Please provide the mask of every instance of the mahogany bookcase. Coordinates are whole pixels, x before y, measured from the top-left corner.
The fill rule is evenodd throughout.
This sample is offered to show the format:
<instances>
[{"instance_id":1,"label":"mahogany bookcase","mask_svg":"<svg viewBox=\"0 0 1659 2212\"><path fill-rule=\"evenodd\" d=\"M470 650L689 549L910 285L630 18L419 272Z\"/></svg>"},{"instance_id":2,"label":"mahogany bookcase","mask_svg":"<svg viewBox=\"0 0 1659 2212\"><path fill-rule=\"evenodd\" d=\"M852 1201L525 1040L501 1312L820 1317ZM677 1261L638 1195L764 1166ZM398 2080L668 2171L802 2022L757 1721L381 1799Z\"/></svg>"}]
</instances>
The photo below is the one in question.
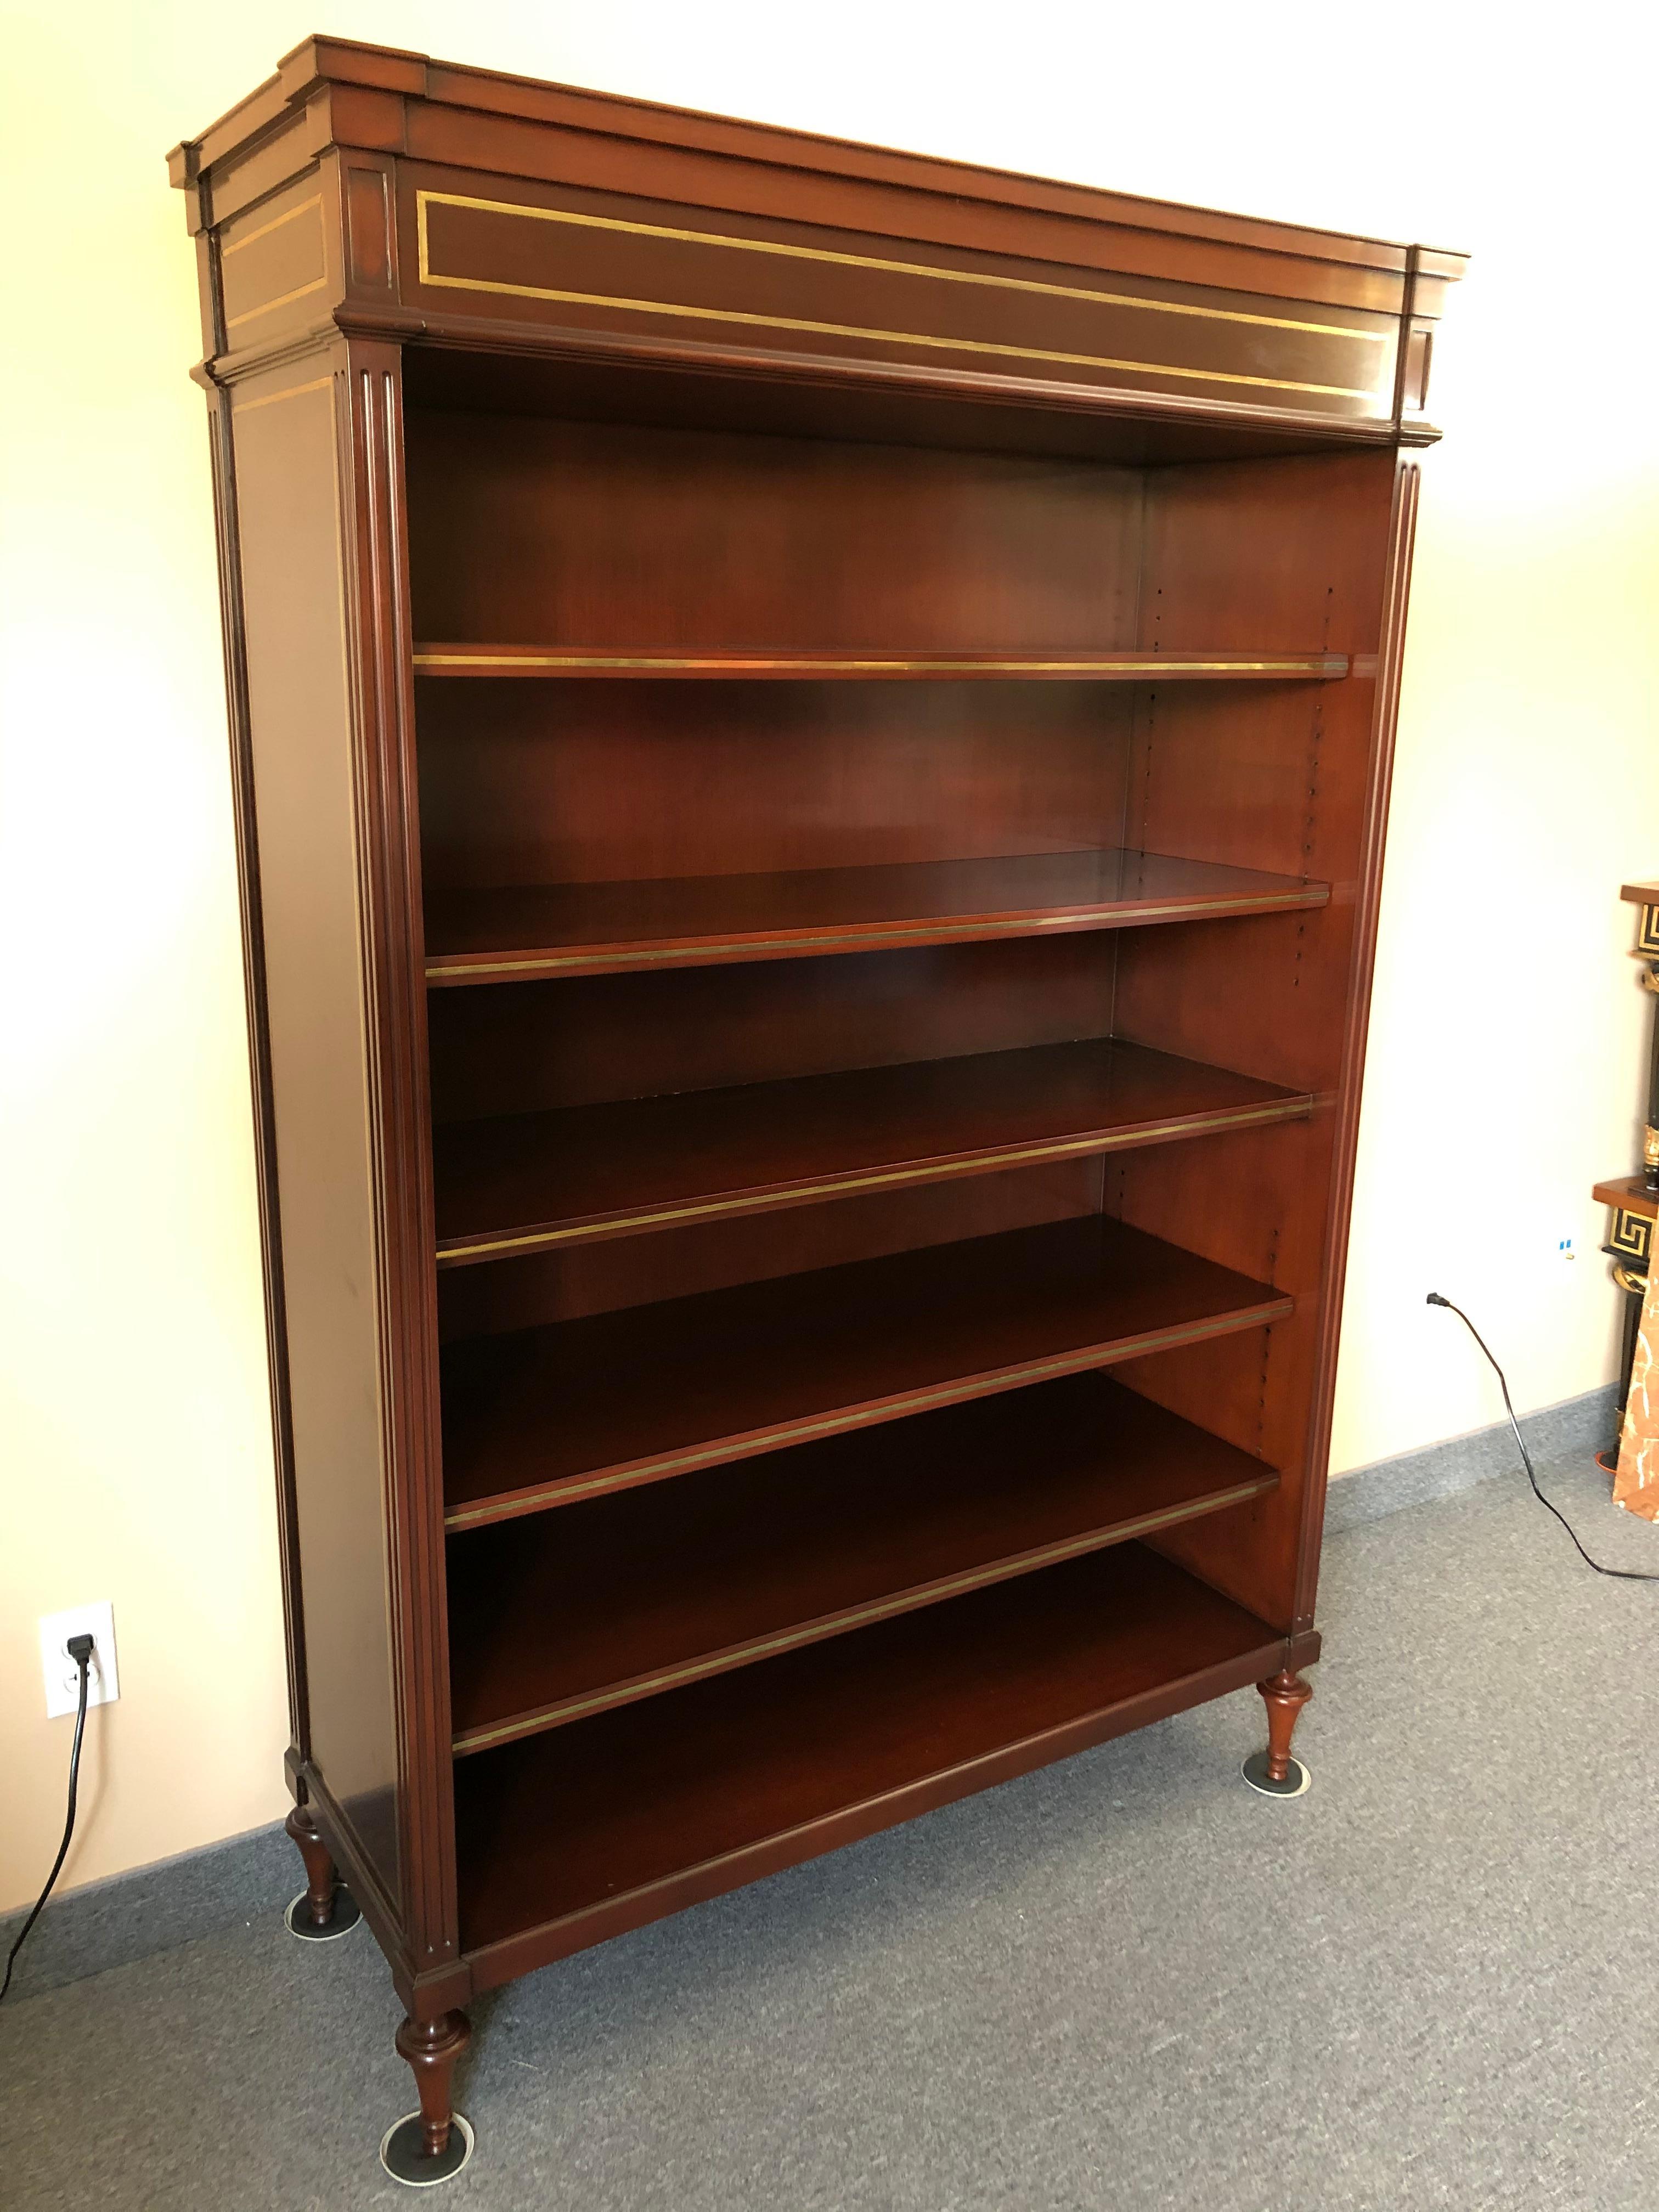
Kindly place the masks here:
<instances>
[{"instance_id":1,"label":"mahogany bookcase","mask_svg":"<svg viewBox=\"0 0 1659 2212\"><path fill-rule=\"evenodd\" d=\"M1433 329L1463 258L886 152L316 38L172 163L197 240L217 501L289 1648L295 1834L308 1866L307 1926L360 1907L390 1961L422 2102L386 2156L433 2179L465 2154L449 2087L473 1994L666 1913L1252 1681L1268 1698L1267 1790L1297 1787L1289 1732L1307 1692L1340 1294L1414 502Z\"/></svg>"}]
</instances>

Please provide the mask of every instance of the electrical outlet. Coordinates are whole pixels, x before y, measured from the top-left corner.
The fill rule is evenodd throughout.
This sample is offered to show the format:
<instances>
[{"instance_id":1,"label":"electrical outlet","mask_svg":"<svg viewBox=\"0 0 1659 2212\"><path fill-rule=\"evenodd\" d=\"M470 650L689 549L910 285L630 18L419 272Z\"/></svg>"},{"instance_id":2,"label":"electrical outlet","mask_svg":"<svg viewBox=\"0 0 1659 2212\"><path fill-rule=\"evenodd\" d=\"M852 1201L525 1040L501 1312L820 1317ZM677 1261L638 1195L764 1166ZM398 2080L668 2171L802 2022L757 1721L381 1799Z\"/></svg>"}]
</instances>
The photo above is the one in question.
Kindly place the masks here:
<instances>
[{"instance_id":1,"label":"electrical outlet","mask_svg":"<svg viewBox=\"0 0 1659 2212\"><path fill-rule=\"evenodd\" d=\"M88 1706L117 1702L119 1694L112 1603L101 1601L41 1617L39 1625L48 1718L75 1714L78 1706L79 1675L77 1664L66 1650L69 1639L82 1633L93 1636L94 1647L88 1666Z\"/></svg>"}]
</instances>

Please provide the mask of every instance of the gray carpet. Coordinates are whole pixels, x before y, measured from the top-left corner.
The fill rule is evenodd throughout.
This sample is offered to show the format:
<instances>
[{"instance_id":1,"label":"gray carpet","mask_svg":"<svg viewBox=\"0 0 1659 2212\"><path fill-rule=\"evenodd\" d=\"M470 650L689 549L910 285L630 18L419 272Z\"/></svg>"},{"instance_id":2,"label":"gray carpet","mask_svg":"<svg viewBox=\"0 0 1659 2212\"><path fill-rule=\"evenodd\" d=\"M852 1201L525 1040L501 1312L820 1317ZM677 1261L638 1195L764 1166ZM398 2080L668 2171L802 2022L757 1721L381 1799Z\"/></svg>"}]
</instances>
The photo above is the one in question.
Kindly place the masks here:
<instances>
[{"instance_id":1,"label":"gray carpet","mask_svg":"<svg viewBox=\"0 0 1659 2212\"><path fill-rule=\"evenodd\" d=\"M1316 1779L1300 1802L1261 1801L1237 1777L1261 1729L1253 1692L1161 1725L566 1963L481 2003L460 2100L480 2136L472 2166L436 2199L460 2212L720 2212L845 2208L1105 2207L1112 2212L1413 2212L1430 2206L1632 2212L1659 2205L1655 1746L1659 1731L1659 1589L1604 1581L1585 1569L1516 1474L1332 1538L1321 1609L1328 1651L1297 1739ZM0 2011L0 2202L11 2212L86 2206L180 2212L413 2205L374 2162L379 2133L413 2101L391 2043L398 2010L371 1938L304 1948L282 1932L276 1896L265 1919ZM1556 1468L1552 1483L1602 1557L1659 1567L1659 1537L1607 1504L1604 1477Z\"/></svg>"}]
</instances>

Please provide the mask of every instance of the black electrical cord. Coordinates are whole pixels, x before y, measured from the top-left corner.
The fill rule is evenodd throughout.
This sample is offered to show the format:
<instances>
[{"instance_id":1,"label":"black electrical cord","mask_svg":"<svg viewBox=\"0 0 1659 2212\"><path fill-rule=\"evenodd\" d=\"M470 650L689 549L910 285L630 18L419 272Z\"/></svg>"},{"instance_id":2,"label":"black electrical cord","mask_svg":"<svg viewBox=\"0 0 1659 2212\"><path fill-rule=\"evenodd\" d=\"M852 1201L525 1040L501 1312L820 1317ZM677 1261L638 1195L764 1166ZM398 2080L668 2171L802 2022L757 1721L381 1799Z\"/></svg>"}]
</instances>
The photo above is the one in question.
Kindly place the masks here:
<instances>
[{"instance_id":1,"label":"black electrical cord","mask_svg":"<svg viewBox=\"0 0 1659 2212\"><path fill-rule=\"evenodd\" d=\"M1532 1462L1513 1408L1504 1370L1466 1313L1440 1293L1427 1293L1426 1304L1448 1309L1462 1320L1498 1376L1507 1413L1534 1497L1559 1520L1583 1559L1595 1572L1610 1577L1641 1581L1659 1581L1659 1572L1612 1567L1595 1560L1585 1549L1571 1524L1540 1487Z\"/></svg>"},{"instance_id":2,"label":"black electrical cord","mask_svg":"<svg viewBox=\"0 0 1659 2212\"><path fill-rule=\"evenodd\" d=\"M77 1711L69 1773L66 1821L62 1841L46 1885L12 1946L7 1960L3 1981L0 1981L0 2002L3 2000L9 1988L16 1957L48 1899L67 1856L76 1821L79 1767L88 1701L90 1662L95 1642L89 1634L70 1638L66 1649L77 1663L79 1675Z\"/></svg>"}]
</instances>

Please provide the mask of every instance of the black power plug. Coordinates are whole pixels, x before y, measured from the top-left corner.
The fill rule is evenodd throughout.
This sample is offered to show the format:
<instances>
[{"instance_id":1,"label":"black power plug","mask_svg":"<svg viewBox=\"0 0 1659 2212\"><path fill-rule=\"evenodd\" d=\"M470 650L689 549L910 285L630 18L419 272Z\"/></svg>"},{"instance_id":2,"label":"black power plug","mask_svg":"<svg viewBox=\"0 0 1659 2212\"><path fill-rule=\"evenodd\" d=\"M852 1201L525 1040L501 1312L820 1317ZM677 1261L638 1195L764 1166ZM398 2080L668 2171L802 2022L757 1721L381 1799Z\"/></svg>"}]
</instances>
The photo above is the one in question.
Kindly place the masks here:
<instances>
[{"instance_id":1,"label":"black power plug","mask_svg":"<svg viewBox=\"0 0 1659 2212\"><path fill-rule=\"evenodd\" d=\"M81 1633L68 1639L65 1648L78 1669L78 1699L69 1775L66 1819L63 1837L52 1869L37 1900L14 1942L8 1955L3 1981L0 1981L0 2002L3 2000L9 1988L16 1958L52 1890L68 1852L76 1821L78 1774L88 1700L90 1666L96 1644L91 1634Z\"/></svg>"}]
</instances>

